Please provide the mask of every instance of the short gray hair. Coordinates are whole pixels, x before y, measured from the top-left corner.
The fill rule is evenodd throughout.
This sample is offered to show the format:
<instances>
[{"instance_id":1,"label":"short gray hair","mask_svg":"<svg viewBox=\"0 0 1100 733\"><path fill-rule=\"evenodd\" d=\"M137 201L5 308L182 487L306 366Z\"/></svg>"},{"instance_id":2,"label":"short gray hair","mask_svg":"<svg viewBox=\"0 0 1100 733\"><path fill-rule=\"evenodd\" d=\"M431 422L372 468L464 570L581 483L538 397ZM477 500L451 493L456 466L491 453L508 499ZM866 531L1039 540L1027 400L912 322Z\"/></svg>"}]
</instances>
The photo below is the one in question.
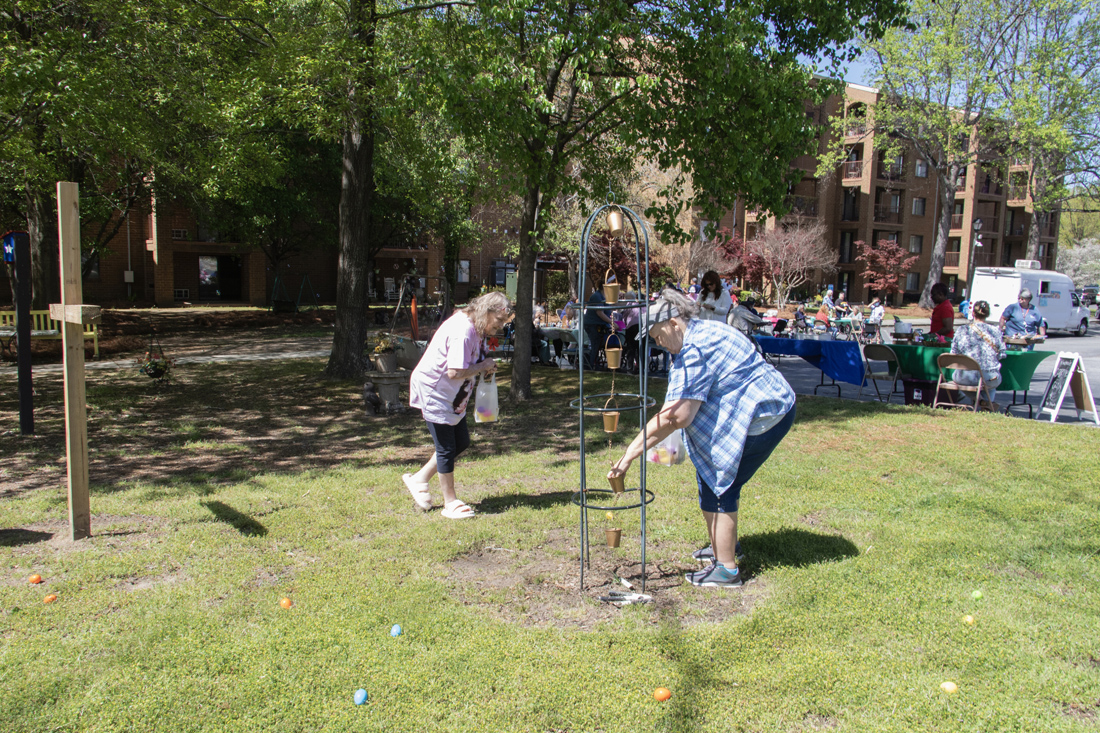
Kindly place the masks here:
<instances>
[{"instance_id":1,"label":"short gray hair","mask_svg":"<svg viewBox=\"0 0 1100 733\"><path fill-rule=\"evenodd\" d=\"M666 288L660 293L659 300L664 300L679 311L679 316L687 320L697 318L700 311L700 307L698 303L690 298L686 295L672 288Z\"/></svg>"},{"instance_id":2,"label":"short gray hair","mask_svg":"<svg viewBox=\"0 0 1100 733\"><path fill-rule=\"evenodd\" d=\"M1027 288L1023 288L1020 292L1018 297L1030 300L1033 298L1032 292Z\"/></svg>"}]
</instances>

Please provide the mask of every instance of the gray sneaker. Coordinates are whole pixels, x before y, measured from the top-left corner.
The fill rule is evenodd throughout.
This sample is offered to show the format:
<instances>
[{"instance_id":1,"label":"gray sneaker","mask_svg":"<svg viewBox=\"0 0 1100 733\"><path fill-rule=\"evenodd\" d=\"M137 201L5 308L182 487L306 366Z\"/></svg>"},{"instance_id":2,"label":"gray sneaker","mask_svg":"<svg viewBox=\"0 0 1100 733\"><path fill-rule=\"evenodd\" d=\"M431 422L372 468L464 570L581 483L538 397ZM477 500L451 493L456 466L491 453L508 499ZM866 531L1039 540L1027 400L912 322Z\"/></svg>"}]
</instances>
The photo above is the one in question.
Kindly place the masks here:
<instances>
[{"instance_id":1,"label":"gray sneaker","mask_svg":"<svg viewBox=\"0 0 1100 733\"><path fill-rule=\"evenodd\" d=\"M692 553L692 557L696 560L713 563L715 559L712 546L709 545ZM745 557L739 540L735 546L735 559L739 564L744 562Z\"/></svg>"},{"instance_id":2,"label":"gray sneaker","mask_svg":"<svg viewBox=\"0 0 1100 733\"><path fill-rule=\"evenodd\" d=\"M739 570L729 571L722 565L716 563L702 570L684 575L686 580L694 586L701 587L739 587L743 585Z\"/></svg>"}]
</instances>

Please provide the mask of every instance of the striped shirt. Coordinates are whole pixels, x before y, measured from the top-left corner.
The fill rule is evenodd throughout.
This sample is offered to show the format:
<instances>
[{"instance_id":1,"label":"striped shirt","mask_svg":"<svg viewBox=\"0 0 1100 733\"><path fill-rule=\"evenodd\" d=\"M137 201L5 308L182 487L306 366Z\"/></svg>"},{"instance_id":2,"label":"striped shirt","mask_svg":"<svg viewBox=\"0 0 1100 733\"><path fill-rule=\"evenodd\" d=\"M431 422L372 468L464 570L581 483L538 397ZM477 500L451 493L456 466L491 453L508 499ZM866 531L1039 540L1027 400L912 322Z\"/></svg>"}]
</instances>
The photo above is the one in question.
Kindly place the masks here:
<instances>
[{"instance_id":1,"label":"striped shirt","mask_svg":"<svg viewBox=\"0 0 1100 733\"><path fill-rule=\"evenodd\" d=\"M665 401L691 399L702 403L691 425L684 429L686 447L701 479L719 495L731 487L736 477L746 440L755 425L774 423L777 416L785 415L795 404L795 393L778 371L763 359L746 336L723 323L693 319L689 322L681 351L672 358Z\"/></svg>"}]
</instances>

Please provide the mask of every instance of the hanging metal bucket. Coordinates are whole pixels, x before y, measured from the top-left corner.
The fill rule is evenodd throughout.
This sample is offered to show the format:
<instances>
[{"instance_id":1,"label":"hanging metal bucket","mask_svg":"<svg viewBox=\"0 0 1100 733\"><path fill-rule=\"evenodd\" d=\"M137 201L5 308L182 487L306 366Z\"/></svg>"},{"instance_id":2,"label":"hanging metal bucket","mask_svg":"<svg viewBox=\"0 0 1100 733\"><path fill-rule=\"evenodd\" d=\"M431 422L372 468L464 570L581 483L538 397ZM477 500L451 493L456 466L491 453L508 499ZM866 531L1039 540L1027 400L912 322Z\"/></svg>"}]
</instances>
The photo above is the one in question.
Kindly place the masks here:
<instances>
[{"instance_id":1,"label":"hanging metal bucket","mask_svg":"<svg viewBox=\"0 0 1100 733\"><path fill-rule=\"evenodd\" d=\"M625 475L621 476L615 477L608 477L608 480L613 492L617 495L625 492Z\"/></svg>"},{"instance_id":2,"label":"hanging metal bucket","mask_svg":"<svg viewBox=\"0 0 1100 733\"><path fill-rule=\"evenodd\" d=\"M612 412L606 412L602 413L603 423L605 433L616 433L620 414L617 410ZM614 396L608 398L608 400L604 406L605 410Z\"/></svg>"},{"instance_id":3,"label":"hanging metal bucket","mask_svg":"<svg viewBox=\"0 0 1100 733\"><path fill-rule=\"evenodd\" d=\"M605 283L603 286L603 293L607 304L612 305L616 304L619 298L620 292L620 283L607 281L615 276L610 267L605 274Z\"/></svg>"},{"instance_id":4,"label":"hanging metal bucket","mask_svg":"<svg viewBox=\"0 0 1100 733\"><path fill-rule=\"evenodd\" d=\"M607 528L605 531L607 546L613 548L619 547L621 538L621 528Z\"/></svg>"},{"instance_id":5,"label":"hanging metal bucket","mask_svg":"<svg viewBox=\"0 0 1100 733\"><path fill-rule=\"evenodd\" d=\"M622 350L621 346L612 347L608 346L613 336L617 338L615 334L610 334L605 344L605 353L608 369L616 370L621 367L621 362Z\"/></svg>"},{"instance_id":6,"label":"hanging metal bucket","mask_svg":"<svg viewBox=\"0 0 1100 733\"><path fill-rule=\"evenodd\" d=\"M617 206L607 212L606 219L606 223L608 232L611 237L618 237L622 235L624 230L624 221L622 212Z\"/></svg>"}]
</instances>

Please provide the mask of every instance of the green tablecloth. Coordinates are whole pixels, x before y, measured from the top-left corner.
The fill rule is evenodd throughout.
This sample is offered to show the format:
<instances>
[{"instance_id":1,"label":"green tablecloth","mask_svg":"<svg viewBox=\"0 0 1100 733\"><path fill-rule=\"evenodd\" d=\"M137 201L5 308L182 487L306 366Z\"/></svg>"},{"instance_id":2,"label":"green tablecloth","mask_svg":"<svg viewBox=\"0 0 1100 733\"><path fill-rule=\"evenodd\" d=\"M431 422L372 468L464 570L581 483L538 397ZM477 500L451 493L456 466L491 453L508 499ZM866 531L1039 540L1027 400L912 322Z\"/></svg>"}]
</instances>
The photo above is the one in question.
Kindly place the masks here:
<instances>
[{"instance_id":1,"label":"green tablecloth","mask_svg":"<svg viewBox=\"0 0 1100 733\"><path fill-rule=\"evenodd\" d=\"M1009 351L1001 364L1002 383L996 389L1010 391L1029 391L1032 378L1040 362L1055 354L1050 351ZM949 347L938 347L892 344L891 347L898 356L899 368L905 377L933 381L938 379L937 357L941 354L949 352Z\"/></svg>"}]
</instances>

